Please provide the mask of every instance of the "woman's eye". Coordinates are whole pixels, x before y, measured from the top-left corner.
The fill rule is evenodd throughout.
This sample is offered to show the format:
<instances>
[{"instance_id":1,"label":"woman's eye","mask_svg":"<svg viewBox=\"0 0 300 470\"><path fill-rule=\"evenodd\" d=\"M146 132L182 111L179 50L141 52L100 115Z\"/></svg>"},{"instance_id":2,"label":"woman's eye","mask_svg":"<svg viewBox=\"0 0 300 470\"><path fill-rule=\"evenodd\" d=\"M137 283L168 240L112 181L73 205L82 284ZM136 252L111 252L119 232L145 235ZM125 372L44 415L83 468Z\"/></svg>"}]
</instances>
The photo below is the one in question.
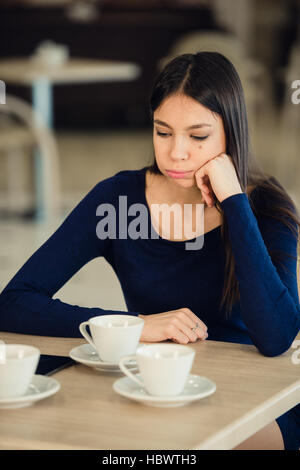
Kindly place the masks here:
<instances>
[{"instance_id":1,"label":"woman's eye","mask_svg":"<svg viewBox=\"0 0 300 470\"><path fill-rule=\"evenodd\" d=\"M205 140L208 136L198 137L200 136L191 136L193 139L203 141L201 140Z\"/></svg>"},{"instance_id":2,"label":"woman's eye","mask_svg":"<svg viewBox=\"0 0 300 470\"><path fill-rule=\"evenodd\" d=\"M202 136L204 137L196 136L191 136L194 140L201 141L205 140L208 136ZM167 137L171 135L169 133L165 133L157 131L156 130L156 134L161 137Z\"/></svg>"},{"instance_id":3,"label":"woman's eye","mask_svg":"<svg viewBox=\"0 0 300 470\"><path fill-rule=\"evenodd\" d=\"M168 133L164 133L157 131L156 130L156 134L161 137L165 137L169 135Z\"/></svg>"}]
</instances>

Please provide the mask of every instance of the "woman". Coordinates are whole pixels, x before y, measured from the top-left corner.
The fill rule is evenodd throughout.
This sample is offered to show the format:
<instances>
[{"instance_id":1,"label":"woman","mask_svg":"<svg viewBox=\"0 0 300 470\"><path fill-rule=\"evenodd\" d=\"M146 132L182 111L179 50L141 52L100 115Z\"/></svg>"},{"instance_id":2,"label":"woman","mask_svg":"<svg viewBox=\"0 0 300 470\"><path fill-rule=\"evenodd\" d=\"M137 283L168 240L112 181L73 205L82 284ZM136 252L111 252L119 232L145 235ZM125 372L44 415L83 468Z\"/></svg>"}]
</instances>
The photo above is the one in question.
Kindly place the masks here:
<instances>
[{"instance_id":1,"label":"woman","mask_svg":"<svg viewBox=\"0 0 300 470\"><path fill-rule=\"evenodd\" d=\"M80 336L78 325L92 316L120 312L68 305L52 297L81 267L94 258L103 256L115 270L123 291L129 314L141 316L145 321L141 341L157 342L169 339L184 344L207 339L254 344L260 353L269 356L279 355L290 347L300 328L300 313L296 271L299 218L293 202L277 181L256 168L249 158L247 118L241 82L232 64L221 54L210 52L181 55L170 62L156 79L150 101L155 159L151 166L139 170L123 171L97 184L70 214L59 228L29 259L5 288L0 297L0 330L42 335L65 336ZM276 420L237 448L298 448L300 444L300 419L298 406ZM175 207L172 217L167 217L153 209ZM142 217L135 218L138 206ZM147 208L145 219L141 208Z\"/></svg>"}]
</instances>

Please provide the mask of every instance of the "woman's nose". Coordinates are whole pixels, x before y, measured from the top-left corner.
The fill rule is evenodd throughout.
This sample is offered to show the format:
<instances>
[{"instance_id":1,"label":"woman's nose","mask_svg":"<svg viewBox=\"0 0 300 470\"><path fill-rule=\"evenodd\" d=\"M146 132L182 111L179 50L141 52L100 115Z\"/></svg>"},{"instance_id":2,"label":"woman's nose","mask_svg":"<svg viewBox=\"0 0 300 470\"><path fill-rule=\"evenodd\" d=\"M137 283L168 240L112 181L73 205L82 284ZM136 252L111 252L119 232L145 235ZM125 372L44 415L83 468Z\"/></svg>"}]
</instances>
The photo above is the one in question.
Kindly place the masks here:
<instances>
[{"instance_id":1,"label":"woman's nose","mask_svg":"<svg viewBox=\"0 0 300 470\"><path fill-rule=\"evenodd\" d=\"M170 155L172 159L177 160L187 159L189 155L188 148L184 139L182 138L174 138L173 143L172 141L172 146Z\"/></svg>"}]
</instances>

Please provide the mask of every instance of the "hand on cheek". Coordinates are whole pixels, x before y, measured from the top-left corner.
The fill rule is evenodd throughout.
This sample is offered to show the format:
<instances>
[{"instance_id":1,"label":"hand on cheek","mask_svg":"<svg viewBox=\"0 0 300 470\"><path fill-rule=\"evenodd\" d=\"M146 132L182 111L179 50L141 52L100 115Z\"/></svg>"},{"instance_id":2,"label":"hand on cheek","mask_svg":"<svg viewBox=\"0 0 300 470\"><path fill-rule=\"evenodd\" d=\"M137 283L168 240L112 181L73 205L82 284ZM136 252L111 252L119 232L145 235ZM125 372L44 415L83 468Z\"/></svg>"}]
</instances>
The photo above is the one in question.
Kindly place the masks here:
<instances>
[{"instance_id":1,"label":"hand on cheek","mask_svg":"<svg viewBox=\"0 0 300 470\"><path fill-rule=\"evenodd\" d=\"M201 168L196 171L195 176L197 184L202 193L204 199L208 206L211 207L215 204L215 197L220 202L232 195L238 194L243 192L241 188L233 162L231 157L224 153L221 154L211 159L202 166Z\"/></svg>"}]
</instances>

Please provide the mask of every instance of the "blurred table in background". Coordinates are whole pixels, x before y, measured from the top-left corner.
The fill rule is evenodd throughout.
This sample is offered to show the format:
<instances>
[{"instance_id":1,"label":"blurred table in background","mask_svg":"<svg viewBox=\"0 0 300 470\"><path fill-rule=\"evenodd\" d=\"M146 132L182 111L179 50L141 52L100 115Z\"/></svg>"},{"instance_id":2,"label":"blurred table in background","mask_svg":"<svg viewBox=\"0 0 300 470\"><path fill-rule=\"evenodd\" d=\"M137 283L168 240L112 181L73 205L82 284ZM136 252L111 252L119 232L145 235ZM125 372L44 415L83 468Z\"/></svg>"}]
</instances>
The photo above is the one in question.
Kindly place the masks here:
<instances>
[{"instance_id":1,"label":"blurred table in background","mask_svg":"<svg viewBox=\"0 0 300 470\"><path fill-rule=\"evenodd\" d=\"M31 86L32 90L32 98L33 108L41 118L44 124L50 128L53 126L53 85L66 84L76 84L98 82L121 82L134 80L138 78L140 74L140 69L138 65L128 62L101 60L75 59L72 58L63 64L58 66L49 66L43 65L34 61L29 58L12 58L0 61L0 79L9 84ZM36 219L43 220L48 216L45 212L42 189L44 184L43 177L45 173L41 167L42 163L42 158L35 158L35 188L37 196L37 204Z\"/></svg>"},{"instance_id":2,"label":"blurred table in background","mask_svg":"<svg viewBox=\"0 0 300 470\"><path fill-rule=\"evenodd\" d=\"M99 13L92 18L80 21L68 15L69 9L62 5L50 6L48 2L42 1L35 5L17 5L11 0L0 2L0 58L25 57L31 55L39 44L47 39L68 47L71 57L80 57L88 59L122 61L139 64L142 72L137 80L124 82L121 87L115 82L82 84L79 93L76 85L60 86L54 88L55 106L55 129L89 129L130 127L136 129L151 125L148 107L149 95L160 58L167 55L170 47L177 38L188 31L218 29L210 5L199 4L196 7L181 5L176 2L138 1L99 2ZM10 93L27 100L30 99L27 88L16 86L10 89ZM77 103L83 104L80 116L77 112Z\"/></svg>"}]
</instances>

